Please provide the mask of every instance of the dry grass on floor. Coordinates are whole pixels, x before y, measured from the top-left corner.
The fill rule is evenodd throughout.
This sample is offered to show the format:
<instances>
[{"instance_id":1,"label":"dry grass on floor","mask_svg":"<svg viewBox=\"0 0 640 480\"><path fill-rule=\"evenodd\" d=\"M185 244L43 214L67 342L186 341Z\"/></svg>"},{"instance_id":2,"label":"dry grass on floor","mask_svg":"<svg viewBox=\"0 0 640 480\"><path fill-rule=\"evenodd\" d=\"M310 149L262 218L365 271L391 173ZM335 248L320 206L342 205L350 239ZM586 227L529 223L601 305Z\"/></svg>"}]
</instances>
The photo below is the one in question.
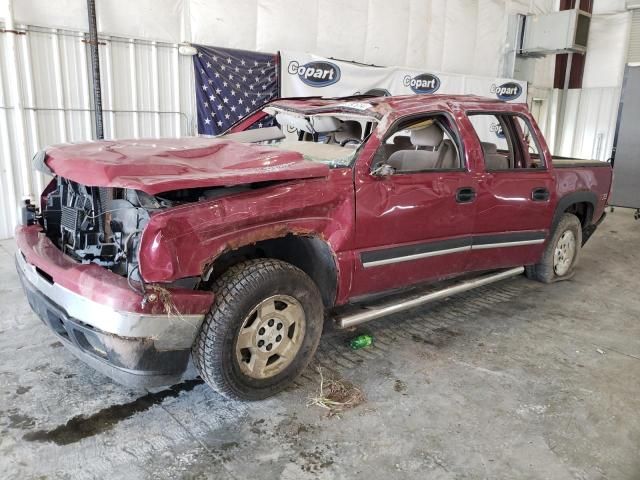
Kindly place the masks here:
<instances>
[{"instance_id":1,"label":"dry grass on floor","mask_svg":"<svg viewBox=\"0 0 640 480\"><path fill-rule=\"evenodd\" d=\"M319 388L317 394L309 399L308 406L318 406L327 410L327 416L338 416L341 412L355 407L365 402L366 400L364 393L350 382L343 379L339 378L331 371L326 378L322 367L316 367L316 371L319 376Z\"/></svg>"}]
</instances>

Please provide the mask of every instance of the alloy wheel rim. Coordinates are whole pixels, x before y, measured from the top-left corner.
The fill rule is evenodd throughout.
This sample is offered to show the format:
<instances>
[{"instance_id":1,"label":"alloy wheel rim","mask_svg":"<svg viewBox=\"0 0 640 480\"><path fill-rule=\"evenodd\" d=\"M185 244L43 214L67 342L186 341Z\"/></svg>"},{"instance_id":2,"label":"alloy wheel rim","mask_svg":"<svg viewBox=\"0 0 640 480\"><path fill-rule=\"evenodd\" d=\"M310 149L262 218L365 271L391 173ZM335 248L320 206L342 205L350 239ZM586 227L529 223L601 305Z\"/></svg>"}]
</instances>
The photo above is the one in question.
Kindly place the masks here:
<instances>
[{"instance_id":1,"label":"alloy wheel rim","mask_svg":"<svg viewBox=\"0 0 640 480\"><path fill-rule=\"evenodd\" d=\"M573 231L567 229L559 238L554 251L554 272L559 276L565 275L569 270L574 260L576 249L576 240Z\"/></svg>"},{"instance_id":2,"label":"alloy wheel rim","mask_svg":"<svg viewBox=\"0 0 640 480\"><path fill-rule=\"evenodd\" d=\"M236 340L235 349L236 357L242 372L251 378L260 379L269 378L279 374L291 364L300 349L304 338L306 326L306 319L304 309L298 300L288 295L275 295L262 301L252 309L250 313L244 320Z\"/></svg>"}]
</instances>

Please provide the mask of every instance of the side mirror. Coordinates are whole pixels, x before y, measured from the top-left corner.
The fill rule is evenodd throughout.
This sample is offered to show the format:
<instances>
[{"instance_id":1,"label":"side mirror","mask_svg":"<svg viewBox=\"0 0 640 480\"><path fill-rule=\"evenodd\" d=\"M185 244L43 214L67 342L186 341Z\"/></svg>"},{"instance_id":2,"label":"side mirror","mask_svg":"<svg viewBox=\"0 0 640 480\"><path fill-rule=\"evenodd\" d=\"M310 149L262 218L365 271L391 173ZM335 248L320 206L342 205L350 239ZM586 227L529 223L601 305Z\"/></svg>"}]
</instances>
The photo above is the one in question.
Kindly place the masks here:
<instances>
[{"instance_id":1,"label":"side mirror","mask_svg":"<svg viewBox=\"0 0 640 480\"><path fill-rule=\"evenodd\" d=\"M375 166L371 172L371 175L381 177L387 177L395 174L395 168L388 164L384 163L380 163Z\"/></svg>"}]
</instances>

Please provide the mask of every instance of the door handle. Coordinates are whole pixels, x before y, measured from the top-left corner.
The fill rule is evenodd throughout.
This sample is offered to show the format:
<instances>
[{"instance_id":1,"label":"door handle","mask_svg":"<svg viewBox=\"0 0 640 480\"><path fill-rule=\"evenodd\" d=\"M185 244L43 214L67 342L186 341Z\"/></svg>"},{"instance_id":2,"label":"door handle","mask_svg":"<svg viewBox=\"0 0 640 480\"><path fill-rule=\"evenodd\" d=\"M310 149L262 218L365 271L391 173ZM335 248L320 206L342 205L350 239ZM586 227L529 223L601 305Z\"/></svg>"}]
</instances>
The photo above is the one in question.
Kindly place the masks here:
<instances>
[{"instance_id":1,"label":"door handle","mask_svg":"<svg viewBox=\"0 0 640 480\"><path fill-rule=\"evenodd\" d=\"M476 197L476 193L474 189L469 187L464 187L457 190L456 195L456 203L469 203L474 201Z\"/></svg>"},{"instance_id":2,"label":"door handle","mask_svg":"<svg viewBox=\"0 0 640 480\"><path fill-rule=\"evenodd\" d=\"M549 200L550 196L549 190L548 189L544 187L539 187L541 188L534 188L531 193L531 199L534 201L545 201Z\"/></svg>"}]
</instances>

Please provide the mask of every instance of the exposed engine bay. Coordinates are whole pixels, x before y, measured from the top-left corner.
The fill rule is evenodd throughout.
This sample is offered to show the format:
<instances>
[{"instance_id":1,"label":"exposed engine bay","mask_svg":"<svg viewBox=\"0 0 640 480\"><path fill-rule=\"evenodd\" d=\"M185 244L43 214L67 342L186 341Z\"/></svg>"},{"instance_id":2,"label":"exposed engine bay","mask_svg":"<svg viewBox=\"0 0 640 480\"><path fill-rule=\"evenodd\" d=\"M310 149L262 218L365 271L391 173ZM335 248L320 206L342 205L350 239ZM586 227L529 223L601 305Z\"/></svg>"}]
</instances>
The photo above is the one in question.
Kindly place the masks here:
<instances>
[{"instance_id":1,"label":"exposed engine bay","mask_svg":"<svg viewBox=\"0 0 640 480\"><path fill-rule=\"evenodd\" d=\"M140 235L153 213L175 206L187 203L211 200L224 196L266 186L274 182L269 182L229 187L184 189L168 192L155 196L133 189L106 187L90 187L57 176L55 188L46 197L41 219L46 234L62 252L82 263L94 263L105 267L118 274L139 280L137 253Z\"/></svg>"},{"instance_id":2,"label":"exposed engine bay","mask_svg":"<svg viewBox=\"0 0 640 480\"><path fill-rule=\"evenodd\" d=\"M57 187L47 196L43 214L44 227L48 237L66 254L83 263L94 263L104 266L121 275L128 275L137 262L135 254L140 233L148 221L150 212L162 208L162 204L156 198L135 190L105 187L88 187L57 176Z\"/></svg>"}]
</instances>

